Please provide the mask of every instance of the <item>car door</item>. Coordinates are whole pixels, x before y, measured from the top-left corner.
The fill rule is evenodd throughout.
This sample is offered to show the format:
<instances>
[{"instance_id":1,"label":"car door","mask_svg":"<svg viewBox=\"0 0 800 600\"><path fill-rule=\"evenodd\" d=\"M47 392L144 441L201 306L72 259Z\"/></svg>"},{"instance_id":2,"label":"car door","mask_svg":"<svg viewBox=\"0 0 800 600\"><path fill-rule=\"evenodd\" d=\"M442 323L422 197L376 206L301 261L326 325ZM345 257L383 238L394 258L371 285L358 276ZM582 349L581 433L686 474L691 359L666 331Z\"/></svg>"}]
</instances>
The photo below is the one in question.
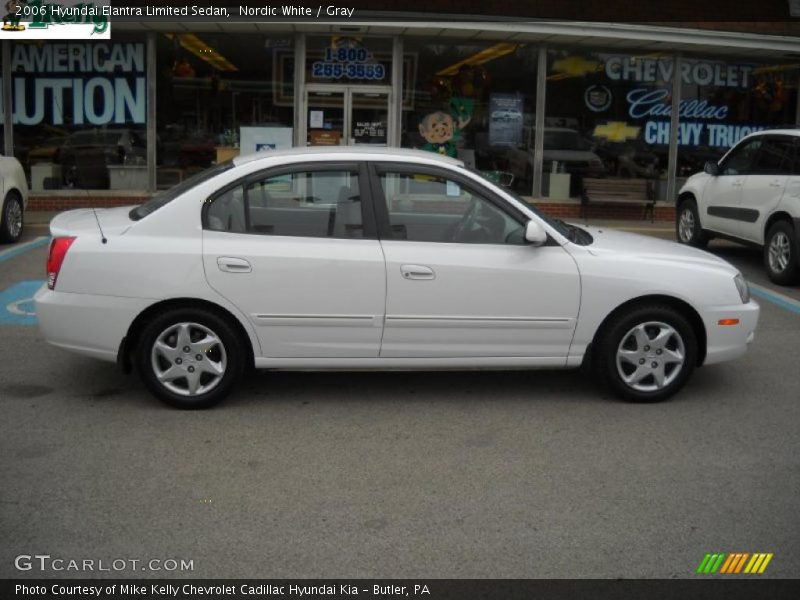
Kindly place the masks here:
<instances>
[{"instance_id":1,"label":"car door","mask_svg":"<svg viewBox=\"0 0 800 600\"><path fill-rule=\"evenodd\" d=\"M535 357L554 360L554 365L566 359L579 308L580 280L575 262L563 248L554 243L535 248L524 241L524 226L528 218L493 192L462 173L444 168L385 163L372 166L372 182L382 247L386 260L387 303L380 357Z\"/></svg>"},{"instance_id":2,"label":"car door","mask_svg":"<svg viewBox=\"0 0 800 600\"><path fill-rule=\"evenodd\" d=\"M701 212L701 221L703 228L734 236L740 236L739 222L742 218L741 206L742 192L748 175L763 141L760 137L745 139L727 155L720 164L718 175L711 178L704 190Z\"/></svg>"},{"instance_id":3,"label":"car door","mask_svg":"<svg viewBox=\"0 0 800 600\"><path fill-rule=\"evenodd\" d=\"M764 229L767 219L777 208L780 203L790 176L794 155L793 138L789 136L767 135L764 140L744 185L742 194L739 227L739 237L761 244L764 240Z\"/></svg>"},{"instance_id":4,"label":"car door","mask_svg":"<svg viewBox=\"0 0 800 600\"><path fill-rule=\"evenodd\" d=\"M385 270L383 256L368 203L363 201L364 177L358 164L332 164L310 163L270 170L227 187L208 200L204 209L203 259L206 276L210 285L247 315L257 330L264 356L277 358L298 357L378 357L385 303Z\"/></svg>"}]
</instances>

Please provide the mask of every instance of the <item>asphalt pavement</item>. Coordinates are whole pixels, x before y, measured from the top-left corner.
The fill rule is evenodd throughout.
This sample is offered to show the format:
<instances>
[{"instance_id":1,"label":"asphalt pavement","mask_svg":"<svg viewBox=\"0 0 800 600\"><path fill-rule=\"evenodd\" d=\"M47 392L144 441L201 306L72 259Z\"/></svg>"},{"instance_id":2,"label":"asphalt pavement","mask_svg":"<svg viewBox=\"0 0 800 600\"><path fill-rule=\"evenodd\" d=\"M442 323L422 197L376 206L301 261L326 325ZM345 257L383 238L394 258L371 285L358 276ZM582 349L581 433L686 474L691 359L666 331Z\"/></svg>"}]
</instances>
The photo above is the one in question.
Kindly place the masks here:
<instances>
[{"instance_id":1,"label":"asphalt pavement","mask_svg":"<svg viewBox=\"0 0 800 600\"><path fill-rule=\"evenodd\" d=\"M256 373L219 408L202 412L172 411L150 396L135 376L122 375L114 365L76 356L45 344L38 335L22 288L14 286L44 280L45 245L4 258L0 246L0 294L18 310L0 324L0 577L332 577L529 578L552 577L692 577L707 552L767 552L775 554L762 577L796 577L800 563L800 435L800 381L796 348L800 333L800 288L777 288L764 278L759 252L729 244L712 243L711 250L736 264L753 284L763 310L756 339L745 358L699 369L688 386L674 399L654 406L619 403L578 371L415 373ZM67 560L192 560L191 572L126 568L120 572L20 571L14 565L17 556L39 554ZM670 224L628 223L622 226L670 238ZM26 243L45 232L32 226Z\"/></svg>"}]
</instances>

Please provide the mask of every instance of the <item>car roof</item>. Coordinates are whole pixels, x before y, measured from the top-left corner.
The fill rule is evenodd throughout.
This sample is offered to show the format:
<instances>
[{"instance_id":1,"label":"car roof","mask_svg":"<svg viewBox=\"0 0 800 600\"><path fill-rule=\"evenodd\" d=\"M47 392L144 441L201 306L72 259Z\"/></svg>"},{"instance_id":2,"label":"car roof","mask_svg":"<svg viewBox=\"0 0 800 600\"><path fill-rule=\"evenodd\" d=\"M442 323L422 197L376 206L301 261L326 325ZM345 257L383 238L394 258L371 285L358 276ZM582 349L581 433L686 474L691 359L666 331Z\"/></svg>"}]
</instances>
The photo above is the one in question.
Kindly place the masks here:
<instances>
[{"instance_id":1,"label":"car roof","mask_svg":"<svg viewBox=\"0 0 800 600\"><path fill-rule=\"evenodd\" d=\"M325 158L345 157L350 160L406 160L431 162L431 161L453 166L464 166L463 161L428 151L400 148L373 147L359 146L316 146L312 147L301 147L279 150L264 150L259 152L239 156L233 159L234 165L239 166L261 160L272 160L283 157L290 158L302 158L327 157Z\"/></svg>"},{"instance_id":2,"label":"car roof","mask_svg":"<svg viewBox=\"0 0 800 600\"><path fill-rule=\"evenodd\" d=\"M783 135L800 136L800 128L790 129L783 128L785 129L769 129L757 131L747 135L746 137L752 137L766 135Z\"/></svg>"}]
</instances>

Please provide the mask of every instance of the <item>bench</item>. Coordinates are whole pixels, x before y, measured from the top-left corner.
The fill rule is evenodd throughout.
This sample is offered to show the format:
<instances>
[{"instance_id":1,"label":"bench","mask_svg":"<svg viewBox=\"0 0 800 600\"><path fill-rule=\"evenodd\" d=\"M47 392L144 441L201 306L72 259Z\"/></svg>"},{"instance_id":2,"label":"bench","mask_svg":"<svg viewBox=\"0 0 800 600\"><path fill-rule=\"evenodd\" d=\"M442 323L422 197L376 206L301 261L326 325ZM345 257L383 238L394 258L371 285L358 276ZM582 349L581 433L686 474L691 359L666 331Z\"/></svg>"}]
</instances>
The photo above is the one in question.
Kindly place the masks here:
<instances>
[{"instance_id":1,"label":"bench","mask_svg":"<svg viewBox=\"0 0 800 600\"><path fill-rule=\"evenodd\" d=\"M581 198L581 217L586 221L589 204L632 204L644 206L644 218L646 219L649 211L651 218L651 222L654 221L654 208L655 204L652 181L647 179L623 179L611 178L607 179L593 178L583 178L583 192Z\"/></svg>"}]
</instances>

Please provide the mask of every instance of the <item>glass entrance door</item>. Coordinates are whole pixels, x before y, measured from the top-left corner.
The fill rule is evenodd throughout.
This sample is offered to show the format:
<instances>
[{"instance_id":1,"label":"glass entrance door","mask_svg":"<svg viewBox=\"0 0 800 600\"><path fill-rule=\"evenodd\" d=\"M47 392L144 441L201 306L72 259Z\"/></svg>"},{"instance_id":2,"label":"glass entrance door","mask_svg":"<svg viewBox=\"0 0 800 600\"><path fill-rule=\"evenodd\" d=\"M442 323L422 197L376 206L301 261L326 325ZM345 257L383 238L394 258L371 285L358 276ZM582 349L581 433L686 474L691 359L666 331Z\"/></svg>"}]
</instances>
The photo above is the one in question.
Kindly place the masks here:
<instances>
[{"instance_id":1,"label":"glass entrance door","mask_svg":"<svg viewBox=\"0 0 800 600\"><path fill-rule=\"evenodd\" d=\"M349 89L350 99L350 114L349 143L353 145L369 145L386 147L388 143L389 123L389 91L377 91Z\"/></svg>"},{"instance_id":2,"label":"glass entrance door","mask_svg":"<svg viewBox=\"0 0 800 600\"><path fill-rule=\"evenodd\" d=\"M324 145L357 145L388 146L391 140L392 120L390 88L383 86L343 86L319 84L307 86L305 97L306 108L305 112L306 144L311 146Z\"/></svg>"},{"instance_id":3,"label":"glass entrance door","mask_svg":"<svg viewBox=\"0 0 800 600\"><path fill-rule=\"evenodd\" d=\"M344 145L347 131L345 115L345 103L346 89L331 89L329 90L310 90L306 91L307 118L306 122L307 134L307 145L314 146Z\"/></svg>"}]
</instances>

